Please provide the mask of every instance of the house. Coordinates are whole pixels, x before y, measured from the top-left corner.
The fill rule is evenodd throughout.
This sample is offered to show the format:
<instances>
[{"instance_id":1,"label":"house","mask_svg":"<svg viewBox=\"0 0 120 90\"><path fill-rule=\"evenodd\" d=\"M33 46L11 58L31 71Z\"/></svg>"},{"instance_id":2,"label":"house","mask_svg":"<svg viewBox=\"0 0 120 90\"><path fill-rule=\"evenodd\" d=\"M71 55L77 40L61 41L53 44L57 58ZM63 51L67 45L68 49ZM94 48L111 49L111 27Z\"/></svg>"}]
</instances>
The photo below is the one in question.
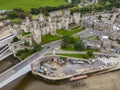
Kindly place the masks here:
<instances>
[{"instance_id":1,"label":"house","mask_svg":"<svg viewBox=\"0 0 120 90\"><path fill-rule=\"evenodd\" d=\"M120 31L120 24L119 23L115 23L113 26L113 30Z\"/></svg>"},{"instance_id":2,"label":"house","mask_svg":"<svg viewBox=\"0 0 120 90\"><path fill-rule=\"evenodd\" d=\"M119 32L115 31L111 31L109 37L111 40L117 40L119 38L120 34Z\"/></svg>"},{"instance_id":3,"label":"house","mask_svg":"<svg viewBox=\"0 0 120 90\"><path fill-rule=\"evenodd\" d=\"M91 40L88 40L86 39L84 40L83 41L83 42L86 48L87 46L87 48L100 49L101 48L102 42L100 41L93 40L95 41Z\"/></svg>"},{"instance_id":4,"label":"house","mask_svg":"<svg viewBox=\"0 0 120 90\"><path fill-rule=\"evenodd\" d=\"M113 26L113 30L118 31L120 31L120 15L119 15L115 22Z\"/></svg>"}]
</instances>

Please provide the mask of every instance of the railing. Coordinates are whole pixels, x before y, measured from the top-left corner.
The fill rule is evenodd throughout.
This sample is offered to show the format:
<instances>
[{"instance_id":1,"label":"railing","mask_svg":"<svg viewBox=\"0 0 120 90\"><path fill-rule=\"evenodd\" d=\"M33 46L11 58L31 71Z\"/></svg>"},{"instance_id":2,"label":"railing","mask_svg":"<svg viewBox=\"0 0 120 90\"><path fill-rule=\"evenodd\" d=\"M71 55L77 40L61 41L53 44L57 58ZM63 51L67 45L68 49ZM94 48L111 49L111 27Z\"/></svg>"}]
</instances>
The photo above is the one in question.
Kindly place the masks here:
<instances>
[{"instance_id":1,"label":"railing","mask_svg":"<svg viewBox=\"0 0 120 90\"><path fill-rule=\"evenodd\" d=\"M7 36L2 38L1 40L0 38L0 41L3 41L4 39L8 39L8 38L16 36L13 34L11 34Z\"/></svg>"},{"instance_id":2,"label":"railing","mask_svg":"<svg viewBox=\"0 0 120 90\"><path fill-rule=\"evenodd\" d=\"M7 46L3 48L0 52L0 54L8 48L10 47Z\"/></svg>"}]
</instances>

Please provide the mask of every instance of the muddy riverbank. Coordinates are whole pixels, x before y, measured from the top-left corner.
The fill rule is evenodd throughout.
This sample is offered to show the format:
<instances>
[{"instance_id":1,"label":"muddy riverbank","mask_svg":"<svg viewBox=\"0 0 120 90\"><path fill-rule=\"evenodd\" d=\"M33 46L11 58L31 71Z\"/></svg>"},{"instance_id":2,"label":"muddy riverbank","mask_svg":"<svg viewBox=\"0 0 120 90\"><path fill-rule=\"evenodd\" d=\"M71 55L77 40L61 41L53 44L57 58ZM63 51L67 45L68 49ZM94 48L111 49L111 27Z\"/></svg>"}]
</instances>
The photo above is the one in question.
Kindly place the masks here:
<instances>
[{"instance_id":1,"label":"muddy riverbank","mask_svg":"<svg viewBox=\"0 0 120 90\"><path fill-rule=\"evenodd\" d=\"M5 71L15 65L21 61L19 60L11 55L12 56L9 56L3 60L1 61L0 62L0 73L4 72Z\"/></svg>"},{"instance_id":2,"label":"muddy riverbank","mask_svg":"<svg viewBox=\"0 0 120 90\"><path fill-rule=\"evenodd\" d=\"M1 89L4 90L120 90L120 71L114 71L116 72L112 72L104 74L98 75L94 75L90 77L87 78L87 79L75 81L73 82L64 81L59 83L53 83L55 84L51 83L51 84L46 82L43 80L35 76L30 73L28 73L25 75L17 79Z\"/></svg>"}]
</instances>

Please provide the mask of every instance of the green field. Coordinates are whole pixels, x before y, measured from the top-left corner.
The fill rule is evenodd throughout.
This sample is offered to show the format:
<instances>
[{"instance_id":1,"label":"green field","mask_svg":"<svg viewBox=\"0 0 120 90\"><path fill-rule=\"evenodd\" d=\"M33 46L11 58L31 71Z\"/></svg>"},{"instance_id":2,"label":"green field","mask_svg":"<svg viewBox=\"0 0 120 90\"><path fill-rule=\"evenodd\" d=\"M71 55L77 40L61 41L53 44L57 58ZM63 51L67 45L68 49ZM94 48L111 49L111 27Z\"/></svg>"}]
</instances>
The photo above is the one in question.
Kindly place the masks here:
<instances>
[{"instance_id":1,"label":"green field","mask_svg":"<svg viewBox=\"0 0 120 90\"><path fill-rule=\"evenodd\" d=\"M59 55L71 57L80 58L86 59L86 55L85 57L86 54L57 54Z\"/></svg>"},{"instance_id":2,"label":"green field","mask_svg":"<svg viewBox=\"0 0 120 90\"><path fill-rule=\"evenodd\" d=\"M54 41L59 40L62 38L58 36L53 36L49 34L46 35L42 36L42 44L46 44Z\"/></svg>"},{"instance_id":3,"label":"green field","mask_svg":"<svg viewBox=\"0 0 120 90\"><path fill-rule=\"evenodd\" d=\"M64 0L0 0L0 9L5 9L12 10L12 9L17 7L22 8L25 10L30 10L31 8L35 8L47 6L57 6L65 4L66 4L68 3Z\"/></svg>"},{"instance_id":4,"label":"green field","mask_svg":"<svg viewBox=\"0 0 120 90\"><path fill-rule=\"evenodd\" d=\"M71 30L67 30L61 29L62 30L57 30L57 34L62 35L69 35L70 36L75 34L83 30L83 27L80 26L76 28Z\"/></svg>"}]
</instances>

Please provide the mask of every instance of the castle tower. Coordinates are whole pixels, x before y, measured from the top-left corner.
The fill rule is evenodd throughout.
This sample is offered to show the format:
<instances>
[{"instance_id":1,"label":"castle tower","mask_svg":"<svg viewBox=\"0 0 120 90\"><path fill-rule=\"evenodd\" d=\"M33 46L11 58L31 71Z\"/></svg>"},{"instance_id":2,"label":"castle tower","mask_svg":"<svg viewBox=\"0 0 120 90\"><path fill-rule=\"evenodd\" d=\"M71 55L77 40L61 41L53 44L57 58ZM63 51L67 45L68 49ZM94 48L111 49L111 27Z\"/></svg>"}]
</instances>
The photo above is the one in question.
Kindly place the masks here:
<instances>
[{"instance_id":1,"label":"castle tower","mask_svg":"<svg viewBox=\"0 0 120 90\"><path fill-rule=\"evenodd\" d=\"M29 45L32 46L33 42L32 44L32 39L33 38L29 37Z\"/></svg>"},{"instance_id":2,"label":"castle tower","mask_svg":"<svg viewBox=\"0 0 120 90\"><path fill-rule=\"evenodd\" d=\"M73 17L74 21L76 24L80 24L81 16L80 18L80 13L73 13Z\"/></svg>"},{"instance_id":3,"label":"castle tower","mask_svg":"<svg viewBox=\"0 0 120 90\"><path fill-rule=\"evenodd\" d=\"M44 15L40 13L39 16L39 21L41 22L46 21L45 18L45 16Z\"/></svg>"},{"instance_id":4,"label":"castle tower","mask_svg":"<svg viewBox=\"0 0 120 90\"><path fill-rule=\"evenodd\" d=\"M51 23L49 24L50 26L50 34L52 35L56 35L56 31L57 27L56 28L56 23Z\"/></svg>"},{"instance_id":5,"label":"castle tower","mask_svg":"<svg viewBox=\"0 0 120 90\"><path fill-rule=\"evenodd\" d=\"M36 43L39 44L41 43L41 32L38 27L37 28L33 28L33 38Z\"/></svg>"},{"instance_id":6,"label":"castle tower","mask_svg":"<svg viewBox=\"0 0 120 90\"><path fill-rule=\"evenodd\" d=\"M69 18L66 17L66 19L64 16L63 21L63 26L67 31L69 28Z\"/></svg>"},{"instance_id":7,"label":"castle tower","mask_svg":"<svg viewBox=\"0 0 120 90\"><path fill-rule=\"evenodd\" d=\"M39 23L35 20L33 20L33 27L36 28L37 28L38 24Z\"/></svg>"}]
</instances>

